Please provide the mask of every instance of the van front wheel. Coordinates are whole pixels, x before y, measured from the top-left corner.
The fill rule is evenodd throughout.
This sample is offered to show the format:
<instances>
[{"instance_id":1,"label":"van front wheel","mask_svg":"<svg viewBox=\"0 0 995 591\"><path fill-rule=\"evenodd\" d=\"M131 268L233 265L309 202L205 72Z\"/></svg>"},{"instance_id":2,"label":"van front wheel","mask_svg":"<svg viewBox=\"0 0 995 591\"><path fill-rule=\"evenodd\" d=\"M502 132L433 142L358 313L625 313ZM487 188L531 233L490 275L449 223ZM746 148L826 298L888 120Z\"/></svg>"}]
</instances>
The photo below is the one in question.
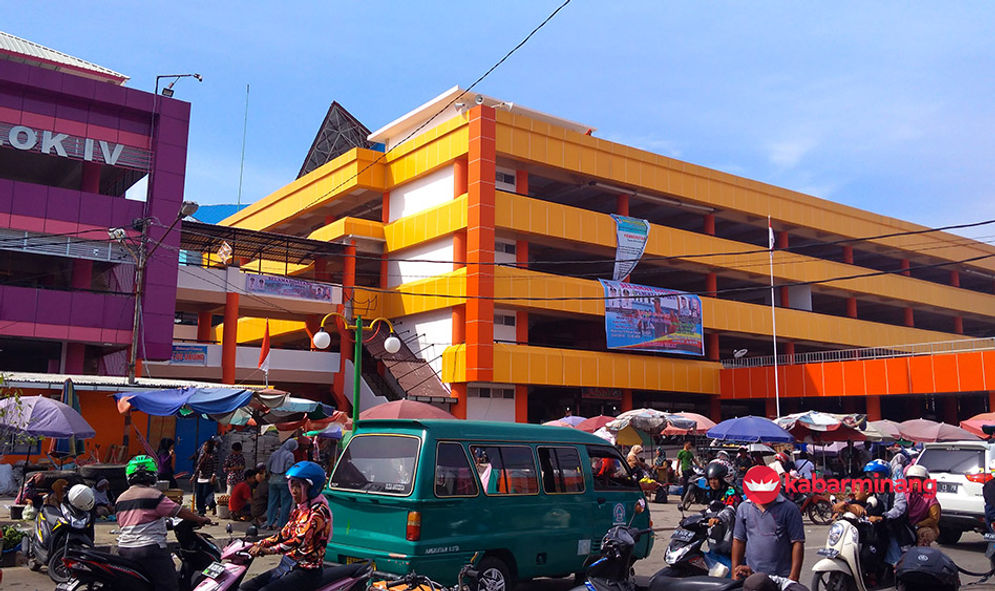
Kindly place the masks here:
<instances>
[{"instance_id":1,"label":"van front wheel","mask_svg":"<svg viewBox=\"0 0 995 591\"><path fill-rule=\"evenodd\" d=\"M498 558L493 556L485 556L480 562L477 567L479 574L478 584L476 587L477 591L511 591L514 585L511 579L510 572L506 564Z\"/></svg>"}]
</instances>

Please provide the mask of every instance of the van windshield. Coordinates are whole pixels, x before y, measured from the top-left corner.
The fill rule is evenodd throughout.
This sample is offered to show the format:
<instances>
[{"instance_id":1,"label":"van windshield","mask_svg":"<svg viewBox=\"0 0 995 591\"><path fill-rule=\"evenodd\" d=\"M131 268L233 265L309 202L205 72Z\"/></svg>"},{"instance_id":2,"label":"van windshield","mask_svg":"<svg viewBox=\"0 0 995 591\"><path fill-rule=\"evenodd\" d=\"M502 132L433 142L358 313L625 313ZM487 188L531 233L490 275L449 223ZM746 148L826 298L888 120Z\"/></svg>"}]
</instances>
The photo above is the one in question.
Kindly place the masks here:
<instances>
[{"instance_id":1,"label":"van windshield","mask_svg":"<svg viewBox=\"0 0 995 591\"><path fill-rule=\"evenodd\" d=\"M377 493L407 495L411 493L420 441L417 437L396 435L359 435L352 438L332 474L329 485L331 489L350 490Z\"/></svg>"}]
</instances>

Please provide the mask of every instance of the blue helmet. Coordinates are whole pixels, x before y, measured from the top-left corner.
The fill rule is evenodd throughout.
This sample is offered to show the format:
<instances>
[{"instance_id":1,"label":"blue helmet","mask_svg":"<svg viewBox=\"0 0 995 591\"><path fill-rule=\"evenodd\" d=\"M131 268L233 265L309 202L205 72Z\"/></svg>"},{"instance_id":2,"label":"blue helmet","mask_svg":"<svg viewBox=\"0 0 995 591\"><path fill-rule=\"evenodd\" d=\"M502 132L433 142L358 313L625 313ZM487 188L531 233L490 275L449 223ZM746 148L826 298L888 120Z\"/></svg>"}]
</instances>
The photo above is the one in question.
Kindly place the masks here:
<instances>
[{"instance_id":1,"label":"blue helmet","mask_svg":"<svg viewBox=\"0 0 995 591\"><path fill-rule=\"evenodd\" d=\"M308 499L316 498L322 491L325 485L326 476L324 470L316 463L309 461L302 461L296 463L286 471L286 479L294 478L306 481L311 486L308 490Z\"/></svg>"},{"instance_id":2,"label":"blue helmet","mask_svg":"<svg viewBox=\"0 0 995 591\"><path fill-rule=\"evenodd\" d=\"M891 469L889 464L881 459L876 459L865 464L862 471L866 474L874 474L881 478L889 478L891 474Z\"/></svg>"}]
</instances>

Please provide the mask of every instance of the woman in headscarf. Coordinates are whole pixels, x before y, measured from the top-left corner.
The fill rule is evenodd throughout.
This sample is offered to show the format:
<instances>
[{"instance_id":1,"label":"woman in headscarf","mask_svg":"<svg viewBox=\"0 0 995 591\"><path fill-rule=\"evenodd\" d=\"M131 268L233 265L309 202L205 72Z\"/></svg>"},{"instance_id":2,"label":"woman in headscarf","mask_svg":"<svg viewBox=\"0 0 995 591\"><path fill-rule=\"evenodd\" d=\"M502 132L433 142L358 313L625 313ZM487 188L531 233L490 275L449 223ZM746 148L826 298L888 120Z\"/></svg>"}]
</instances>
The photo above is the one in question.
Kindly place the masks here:
<instances>
[{"instance_id":1,"label":"woman in headscarf","mask_svg":"<svg viewBox=\"0 0 995 591\"><path fill-rule=\"evenodd\" d=\"M929 478L929 474L926 468L920 465L911 465L906 472L906 490L908 523L916 530L917 546L929 546L938 537L939 531L938 526L941 515L941 508L936 498L935 491L931 491L926 488L926 482Z\"/></svg>"},{"instance_id":2,"label":"woman in headscarf","mask_svg":"<svg viewBox=\"0 0 995 591\"><path fill-rule=\"evenodd\" d=\"M284 442L270 457L265 468L269 474L269 494L267 512L267 523L263 528L282 528L287 521L292 503L290 492L285 480L285 475L288 469L295 463L294 452L298 446L296 439L292 437Z\"/></svg>"}]
</instances>

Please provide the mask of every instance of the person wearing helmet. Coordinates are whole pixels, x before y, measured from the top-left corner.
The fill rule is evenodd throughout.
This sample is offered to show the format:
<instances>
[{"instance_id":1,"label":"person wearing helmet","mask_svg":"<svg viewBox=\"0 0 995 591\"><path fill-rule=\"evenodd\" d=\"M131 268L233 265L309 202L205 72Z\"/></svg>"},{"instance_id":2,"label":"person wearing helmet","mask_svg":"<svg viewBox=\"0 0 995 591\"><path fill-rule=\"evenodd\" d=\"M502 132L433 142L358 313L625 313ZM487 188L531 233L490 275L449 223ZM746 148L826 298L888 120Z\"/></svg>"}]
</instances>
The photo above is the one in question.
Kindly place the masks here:
<instances>
[{"instance_id":1,"label":"person wearing helmet","mask_svg":"<svg viewBox=\"0 0 995 591\"><path fill-rule=\"evenodd\" d=\"M291 466L286 472L286 479L294 505L286 525L276 534L258 542L249 549L251 555L282 554L283 558L278 566L240 585L240 591L285 591L314 588L320 583L325 552L332 528L332 515L326 499L322 493L326 479L324 470L315 462L303 461Z\"/></svg>"},{"instance_id":2,"label":"person wearing helmet","mask_svg":"<svg viewBox=\"0 0 995 591\"><path fill-rule=\"evenodd\" d=\"M874 528L879 540L878 547L884 550L884 560L893 567L901 557L902 551L899 539L910 537L904 533L908 530L906 522L907 502L905 493L895 492L890 485L880 492L875 491L880 480L888 480L892 477L891 465L883 460L877 459L867 462L862 469L863 480L870 484L870 489L866 494L868 504L867 519L878 527Z\"/></svg>"},{"instance_id":3,"label":"person wearing helmet","mask_svg":"<svg viewBox=\"0 0 995 591\"><path fill-rule=\"evenodd\" d=\"M144 572L154 584L156 591L178 591L178 580L173 561L166 542L166 517L177 517L203 524L210 523L209 519L175 503L154 487L157 481L158 468L154 459L146 455L139 455L130 460L126 468L126 475L130 487L118 497L115 509L120 532L117 540L118 554L125 558L142 563Z\"/></svg>"},{"instance_id":4,"label":"person wearing helmet","mask_svg":"<svg viewBox=\"0 0 995 591\"><path fill-rule=\"evenodd\" d=\"M908 523L916 530L916 545L921 546L930 546L936 539L939 533L938 525L941 515L941 508L936 498L935 489L931 490L935 483L934 481L930 487L928 470L924 466L917 464L913 464L907 468L905 475L907 484L906 494L908 509Z\"/></svg>"}]
</instances>

